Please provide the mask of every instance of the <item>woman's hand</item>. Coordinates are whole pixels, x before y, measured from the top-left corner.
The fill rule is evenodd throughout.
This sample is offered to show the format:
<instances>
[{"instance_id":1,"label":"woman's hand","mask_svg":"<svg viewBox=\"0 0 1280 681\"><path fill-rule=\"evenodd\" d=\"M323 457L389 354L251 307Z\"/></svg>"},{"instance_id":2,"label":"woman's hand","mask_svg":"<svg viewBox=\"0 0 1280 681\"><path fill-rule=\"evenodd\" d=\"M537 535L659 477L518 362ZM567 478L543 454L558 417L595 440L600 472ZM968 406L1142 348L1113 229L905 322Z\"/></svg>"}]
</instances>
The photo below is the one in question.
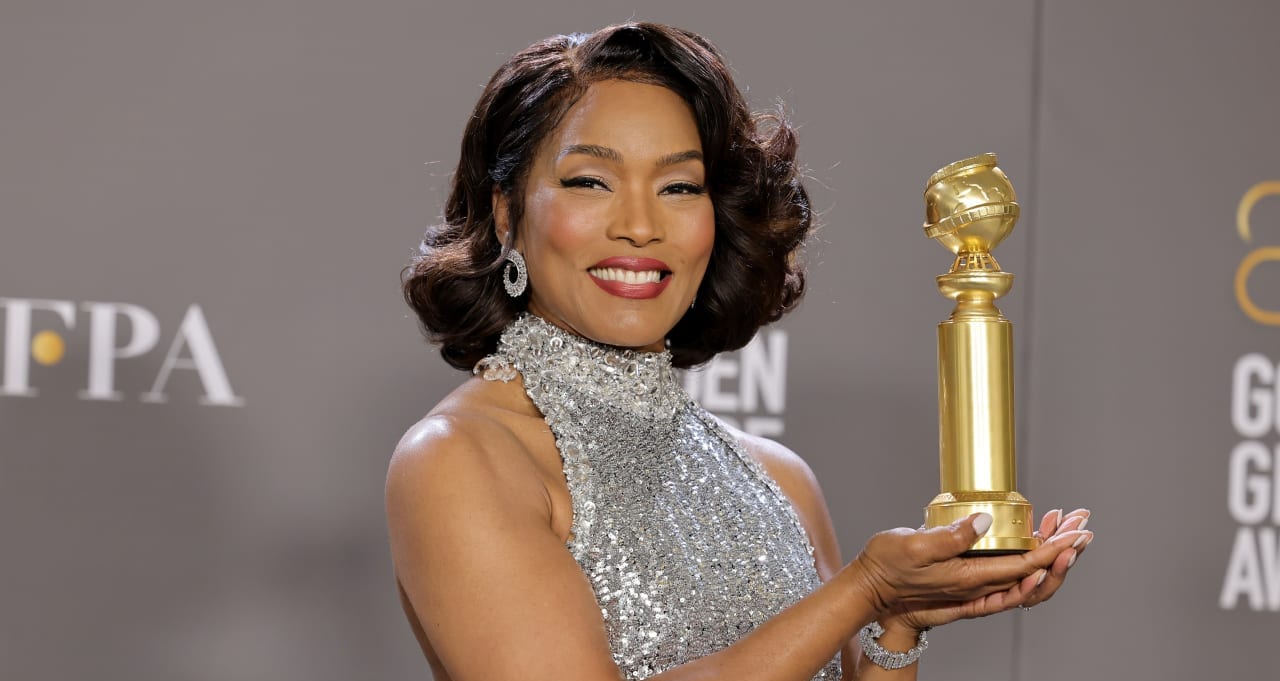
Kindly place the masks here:
<instances>
[{"instance_id":1,"label":"woman's hand","mask_svg":"<svg viewBox=\"0 0 1280 681\"><path fill-rule=\"evenodd\" d=\"M902 628L916 631L949 623L957 620L981 617L1017 607L1029 608L1051 598L1064 582L1066 575L1093 538L1093 532L1085 530L1091 512L1086 509L1078 509L1064 515L1060 509L1046 513L1035 536L1043 539L1045 545L1065 545L1045 570L1038 570L1009 588L959 603L952 601L905 601L890 608L890 613L881 623L887 628ZM980 561L989 558L975 558Z\"/></svg>"},{"instance_id":2,"label":"woman's hand","mask_svg":"<svg viewBox=\"0 0 1280 681\"><path fill-rule=\"evenodd\" d=\"M959 557L990 527L991 517L977 513L949 526L924 530L895 529L876 534L850 566L857 567L867 586L875 607L886 616L881 621L887 627L908 627L917 630L965 618L979 617L1022 605L1031 606L1052 596L1084 547L1092 538L1092 532L1082 529L1090 512L1082 509L1063 516L1060 510L1046 514L1037 536L1047 537L1040 547L1022 554L968 558Z\"/></svg>"}]
</instances>

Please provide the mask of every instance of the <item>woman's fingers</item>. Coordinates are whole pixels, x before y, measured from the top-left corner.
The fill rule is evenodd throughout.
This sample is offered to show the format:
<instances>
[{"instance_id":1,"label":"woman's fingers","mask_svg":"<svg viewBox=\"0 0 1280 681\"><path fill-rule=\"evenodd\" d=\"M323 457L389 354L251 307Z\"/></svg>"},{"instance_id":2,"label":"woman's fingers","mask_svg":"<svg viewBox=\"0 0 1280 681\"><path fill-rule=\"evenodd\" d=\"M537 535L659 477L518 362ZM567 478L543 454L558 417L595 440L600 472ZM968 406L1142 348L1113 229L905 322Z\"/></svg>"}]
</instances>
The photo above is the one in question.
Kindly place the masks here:
<instances>
[{"instance_id":1,"label":"woman's fingers","mask_svg":"<svg viewBox=\"0 0 1280 681\"><path fill-rule=\"evenodd\" d=\"M1081 529L1088 519L1088 510L1081 509L1061 517L1048 539L1038 549L1019 555L994 557L966 558L960 557L944 562L952 589L944 588L923 601L908 598L901 613L917 626L936 626L960 619L986 616L1021 606L1029 608L1052 598L1064 583L1067 575L1094 537L1093 531ZM1052 511L1043 527L1053 524L1055 515Z\"/></svg>"},{"instance_id":2,"label":"woman's fingers","mask_svg":"<svg viewBox=\"0 0 1280 681\"><path fill-rule=\"evenodd\" d=\"M1044 515L1036 535L1042 538L1052 537L1055 533L1072 529L1085 529L1091 513L1088 509L1080 508L1064 514L1063 509L1054 509Z\"/></svg>"},{"instance_id":3,"label":"woman's fingers","mask_svg":"<svg viewBox=\"0 0 1280 681\"><path fill-rule=\"evenodd\" d=\"M1049 600L1063 584L1069 571L1077 562L1080 556L1092 540L1093 535L1092 531L1085 531L1086 539L1077 546L1063 551L1054 561L1043 583L1028 595L1024 604L1027 608Z\"/></svg>"},{"instance_id":4,"label":"woman's fingers","mask_svg":"<svg viewBox=\"0 0 1280 681\"><path fill-rule=\"evenodd\" d=\"M1070 558L1062 555L1085 544L1093 534L1088 531L1068 530L1059 532L1034 550L1021 554L1005 556L986 556L971 558L953 558L949 561L940 561L951 564L945 569L952 587L943 589L940 595L968 600L983 597L1021 587L1029 591L1045 580L1055 568L1061 571ZM957 552L962 552L972 545L969 537L976 541L977 535L972 532L965 533L963 521L947 528L952 532L951 548L962 547Z\"/></svg>"},{"instance_id":5,"label":"woman's fingers","mask_svg":"<svg viewBox=\"0 0 1280 681\"><path fill-rule=\"evenodd\" d=\"M1067 535L1063 538L1066 543L1052 542L1026 554L1003 556L986 556L970 558L956 558L941 565L945 581L939 580L934 588L921 589L917 597L927 600L949 600L974 601L987 598L991 595L1016 589L1019 595L1034 588L1043 581L1062 552L1069 549L1071 539L1076 535ZM907 600L917 600L909 595Z\"/></svg>"},{"instance_id":6,"label":"woman's fingers","mask_svg":"<svg viewBox=\"0 0 1280 681\"><path fill-rule=\"evenodd\" d=\"M912 557L924 565L942 562L956 557L969 550L978 539L989 530L993 521L992 516L985 513L976 513L945 526L923 530L916 533L913 543L907 549L913 553Z\"/></svg>"},{"instance_id":7,"label":"woman's fingers","mask_svg":"<svg viewBox=\"0 0 1280 681\"><path fill-rule=\"evenodd\" d=\"M1091 511L1086 508L1078 508L1066 514L1065 517L1083 516L1083 517L1087 518L1091 516Z\"/></svg>"},{"instance_id":8,"label":"woman's fingers","mask_svg":"<svg viewBox=\"0 0 1280 681\"><path fill-rule=\"evenodd\" d=\"M1087 518L1080 516L1069 516L1064 518L1063 522L1059 526L1057 530L1058 533L1083 529L1083 525L1087 522Z\"/></svg>"},{"instance_id":9,"label":"woman's fingers","mask_svg":"<svg viewBox=\"0 0 1280 681\"><path fill-rule=\"evenodd\" d=\"M1092 532L1080 529L1088 519L1088 511L1081 509L1064 516L1059 509L1046 514L1041 528L1051 534L1039 547L1020 555L967 557L962 556L992 527L992 517L984 513L974 514L946 526L923 530L900 528L879 533L870 540L856 561L868 580L877 601L889 608L893 603L918 604L932 602L961 602L982 611L992 608L1006 609L1030 599L1047 597L1057 588L1079 551L1092 537Z\"/></svg>"},{"instance_id":10,"label":"woman's fingers","mask_svg":"<svg viewBox=\"0 0 1280 681\"><path fill-rule=\"evenodd\" d=\"M1008 589L983 596L971 602L971 607L965 616L969 618L986 616L997 613L1022 605L1048 577L1048 570L1042 569L1029 575Z\"/></svg>"},{"instance_id":11,"label":"woman's fingers","mask_svg":"<svg viewBox=\"0 0 1280 681\"><path fill-rule=\"evenodd\" d=\"M1038 535L1043 538L1052 536L1056 531L1061 521L1063 513L1061 509L1055 509L1050 511L1043 516Z\"/></svg>"},{"instance_id":12,"label":"woman's fingers","mask_svg":"<svg viewBox=\"0 0 1280 681\"><path fill-rule=\"evenodd\" d=\"M1078 550L1070 549L1063 553L1047 573L1045 579L1034 589L1028 592L1021 605L1028 608L1048 600L1054 595L1064 582L1069 563L1073 563L1078 555Z\"/></svg>"},{"instance_id":13,"label":"woman's fingers","mask_svg":"<svg viewBox=\"0 0 1280 681\"><path fill-rule=\"evenodd\" d=\"M1062 522L1059 526L1060 529L1073 520L1079 519L1075 529L1085 529L1091 516L1091 512L1087 509L1077 509L1063 516Z\"/></svg>"},{"instance_id":14,"label":"woman's fingers","mask_svg":"<svg viewBox=\"0 0 1280 681\"><path fill-rule=\"evenodd\" d=\"M1062 554L1087 542L1092 533L1088 531L1072 530L1061 532L1032 551L1017 555L969 559L964 562L973 572L974 585L985 585L984 595L1005 589L1032 576L1040 570L1051 570L1057 560L1061 559Z\"/></svg>"}]
</instances>

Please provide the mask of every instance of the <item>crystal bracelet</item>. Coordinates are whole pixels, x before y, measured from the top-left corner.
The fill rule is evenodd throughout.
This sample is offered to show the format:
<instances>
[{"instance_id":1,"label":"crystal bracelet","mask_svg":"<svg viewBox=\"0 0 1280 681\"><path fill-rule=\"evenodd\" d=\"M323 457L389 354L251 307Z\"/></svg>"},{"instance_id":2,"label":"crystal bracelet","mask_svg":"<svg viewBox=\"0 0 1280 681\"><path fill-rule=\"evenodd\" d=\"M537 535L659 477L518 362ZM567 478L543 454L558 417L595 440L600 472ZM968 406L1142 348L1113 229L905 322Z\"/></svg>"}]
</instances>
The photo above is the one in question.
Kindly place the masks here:
<instances>
[{"instance_id":1,"label":"crystal bracelet","mask_svg":"<svg viewBox=\"0 0 1280 681\"><path fill-rule=\"evenodd\" d=\"M916 662L928 646L926 635L926 630L921 630L918 635L916 646L905 652L892 652L885 649L876 640L885 633L885 629L877 621L873 621L859 631L858 640L865 655L875 664L887 670L893 670L900 669Z\"/></svg>"}]
</instances>

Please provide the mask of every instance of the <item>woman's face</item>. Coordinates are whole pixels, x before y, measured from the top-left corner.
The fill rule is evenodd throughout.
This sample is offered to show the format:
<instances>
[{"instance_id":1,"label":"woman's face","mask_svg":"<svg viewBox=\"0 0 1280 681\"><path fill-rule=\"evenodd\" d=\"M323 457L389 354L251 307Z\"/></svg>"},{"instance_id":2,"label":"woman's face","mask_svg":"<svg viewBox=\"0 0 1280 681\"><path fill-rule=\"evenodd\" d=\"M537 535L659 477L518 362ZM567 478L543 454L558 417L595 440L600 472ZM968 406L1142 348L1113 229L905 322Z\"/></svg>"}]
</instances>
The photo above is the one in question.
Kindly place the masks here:
<instances>
[{"instance_id":1,"label":"woman's face","mask_svg":"<svg viewBox=\"0 0 1280 681\"><path fill-rule=\"evenodd\" d=\"M659 86L614 80L594 83L541 145L533 159L524 192L525 210L516 245L527 261L530 291L529 310L557 326L602 343L645 350L662 350L666 335L690 307L709 260L714 240L714 208L708 195L699 134L690 108L676 93ZM496 191L499 237L506 236L506 207Z\"/></svg>"}]
</instances>

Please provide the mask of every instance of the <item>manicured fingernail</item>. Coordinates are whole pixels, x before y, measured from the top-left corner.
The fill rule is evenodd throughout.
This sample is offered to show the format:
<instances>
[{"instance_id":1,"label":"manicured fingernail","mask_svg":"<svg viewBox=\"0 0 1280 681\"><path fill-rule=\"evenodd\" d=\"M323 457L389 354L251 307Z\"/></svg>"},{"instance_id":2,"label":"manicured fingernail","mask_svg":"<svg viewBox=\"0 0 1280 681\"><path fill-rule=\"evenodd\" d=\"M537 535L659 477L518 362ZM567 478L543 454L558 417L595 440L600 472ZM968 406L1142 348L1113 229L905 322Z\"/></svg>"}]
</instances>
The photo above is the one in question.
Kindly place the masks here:
<instances>
[{"instance_id":1,"label":"manicured fingernail","mask_svg":"<svg viewBox=\"0 0 1280 681\"><path fill-rule=\"evenodd\" d=\"M977 535L980 536L984 535L990 528L993 522L993 518L990 514L984 513L978 513L972 522L972 526Z\"/></svg>"},{"instance_id":2,"label":"manicured fingernail","mask_svg":"<svg viewBox=\"0 0 1280 681\"><path fill-rule=\"evenodd\" d=\"M1089 519L1086 515L1082 520L1079 525L1076 529L1080 530L1084 530L1089 522Z\"/></svg>"},{"instance_id":3,"label":"manicured fingernail","mask_svg":"<svg viewBox=\"0 0 1280 681\"><path fill-rule=\"evenodd\" d=\"M1071 517L1067 519L1059 525L1058 530L1060 532L1083 529L1083 519L1076 517Z\"/></svg>"},{"instance_id":4,"label":"manicured fingernail","mask_svg":"<svg viewBox=\"0 0 1280 681\"><path fill-rule=\"evenodd\" d=\"M1067 563L1067 567L1068 569L1072 567L1076 561L1077 557L1078 557L1078 553L1073 552Z\"/></svg>"},{"instance_id":5,"label":"manicured fingernail","mask_svg":"<svg viewBox=\"0 0 1280 681\"><path fill-rule=\"evenodd\" d=\"M1061 524L1063 515L1063 509L1055 509L1051 512L1054 516L1053 524L1055 527Z\"/></svg>"},{"instance_id":6,"label":"manicured fingernail","mask_svg":"<svg viewBox=\"0 0 1280 681\"><path fill-rule=\"evenodd\" d=\"M1076 540L1072 543L1072 548L1078 548L1085 543L1087 539L1087 534L1081 533Z\"/></svg>"},{"instance_id":7,"label":"manicured fingernail","mask_svg":"<svg viewBox=\"0 0 1280 681\"><path fill-rule=\"evenodd\" d=\"M1047 577L1048 571L1044 569L1039 570L1039 575L1036 582L1036 586L1041 585Z\"/></svg>"}]
</instances>

